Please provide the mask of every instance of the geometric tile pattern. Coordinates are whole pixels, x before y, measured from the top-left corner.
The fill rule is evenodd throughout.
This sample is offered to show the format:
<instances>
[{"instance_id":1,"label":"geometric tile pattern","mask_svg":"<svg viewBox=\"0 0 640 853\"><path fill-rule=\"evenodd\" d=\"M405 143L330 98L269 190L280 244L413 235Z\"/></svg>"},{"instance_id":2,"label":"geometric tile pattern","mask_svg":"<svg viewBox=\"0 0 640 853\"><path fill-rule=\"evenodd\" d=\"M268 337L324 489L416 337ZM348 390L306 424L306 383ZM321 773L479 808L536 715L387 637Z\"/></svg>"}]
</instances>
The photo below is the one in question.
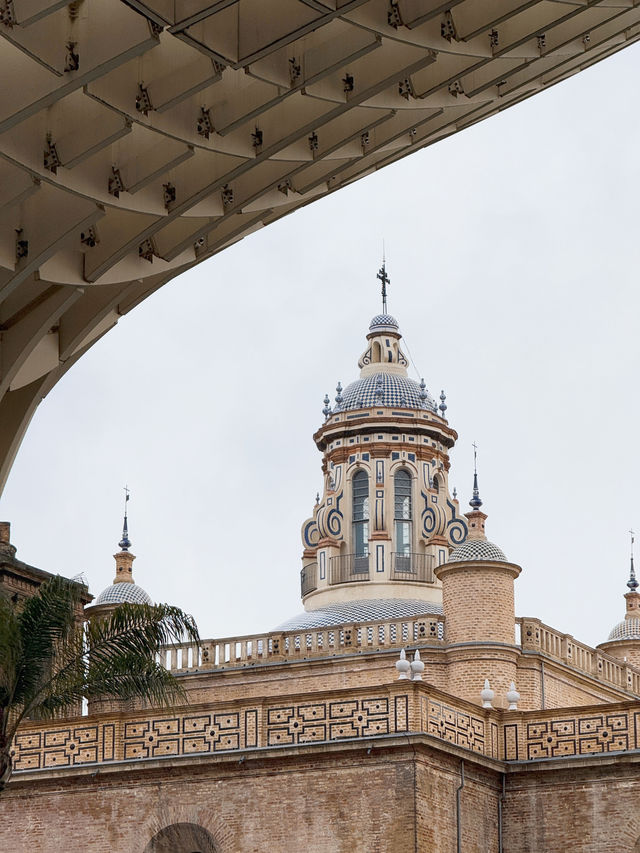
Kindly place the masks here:
<instances>
[{"instance_id":1,"label":"geometric tile pattern","mask_svg":"<svg viewBox=\"0 0 640 853\"><path fill-rule=\"evenodd\" d=\"M371 695L358 690L322 698L294 697L285 704L276 700L228 709L194 708L175 715L140 714L93 721L88 718L22 729L13 743L14 771L32 771L131 760L220 753L248 749L377 737L416 730L476 753L509 761L539 760L640 749L640 711L635 703L625 707L569 713L480 711L449 700L425 684L413 685L395 681L382 692Z\"/></svg>"},{"instance_id":2,"label":"geometric tile pattern","mask_svg":"<svg viewBox=\"0 0 640 853\"><path fill-rule=\"evenodd\" d=\"M586 717L568 718L527 724L527 759L533 759L604 753L629 749L629 723L627 713L605 713Z\"/></svg>"},{"instance_id":3,"label":"geometric tile pattern","mask_svg":"<svg viewBox=\"0 0 640 853\"><path fill-rule=\"evenodd\" d=\"M389 330L394 331L398 331L399 327L398 321L392 315L386 314L379 314L374 316L369 326L369 331L384 331Z\"/></svg>"},{"instance_id":4,"label":"geometric tile pattern","mask_svg":"<svg viewBox=\"0 0 640 853\"><path fill-rule=\"evenodd\" d=\"M342 401L335 406L333 410L334 414L345 411L373 407L377 406L437 411L436 404L433 398L427 391L423 392L419 383L413 379L388 373L380 372L370 376L356 380L348 385L342 392Z\"/></svg>"},{"instance_id":5,"label":"geometric tile pattern","mask_svg":"<svg viewBox=\"0 0 640 853\"><path fill-rule=\"evenodd\" d=\"M224 752L268 746L288 745L353 738L366 738L407 731L409 726L408 699L407 694L397 693L393 696L362 697L345 701L325 700L280 706L248 707L226 711L193 711L188 713L76 726L70 725L47 730L19 733L14 743L14 768L16 772L122 760L148 759Z\"/></svg>"},{"instance_id":6,"label":"geometric tile pattern","mask_svg":"<svg viewBox=\"0 0 640 853\"><path fill-rule=\"evenodd\" d=\"M608 636L608 640L633 639L640 639L640 619L636 617L630 617L617 624L612 630Z\"/></svg>"},{"instance_id":7,"label":"geometric tile pattern","mask_svg":"<svg viewBox=\"0 0 640 853\"><path fill-rule=\"evenodd\" d=\"M141 587L134 583L123 582L111 585L101 592L93 603L94 605L127 603L152 604L152 600L148 593Z\"/></svg>"},{"instance_id":8,"label":"geometric tile pattern","mask_svg":"<svg viewBox=\"0 0 640 853\"><path fill-rule=\"evenodd\" d=\"M485 540L470 540L456 547L447 560L449 563L473 560L486 560L507 562L507 559L503 551L497 545Z\"/></svg>"},{"instance_id":9,"label":"geometric tile pattern","mask_svg":"<svg viewBox=\"0 0 640 853\"><path fill-rule=\"evenodd\" d=\"M363 738L383 735L399 731L406 731L406 697L396 697L396 700L404 698L405 704L395 701L394 713L390 713L390 703L387 697L367 699L357 699L349 701L329 701L272 708L267 711L267 746L287 745L352 738Z\"/></svg>"},{"instance_id":10,"label":"geometric tile pattern","mask_svg":"<svg viewBox=\"0 0 640 853\"><path fill-rule=\"evenodd\" d=\"M479 753L484 754L486 745L485 720L472 714L460 710L430 699L425 699L426 705L427 733L434 736Z\"/></svg>"},{"instance_id":11,"label":"geometric tile pattern","mask_svg":"<svg viewBox=\"0 0 640 853\"><path fill-rule=\"evenodd\" d=\"M240 713L234 712L223 714L202 714L125 724L124 734L124 759L182 755L180 754L207 753L240 749Z\"/></svg>"},{"instance_id":12,"label":"geometric tile pattern","mask_svg":"<svg viewBox=\"0 0 640 853\"><path fill-rule=\"evenodd\" d=\"M406 619L425 614L442 614L442 605L415 599L386 599L359 600L326 606L317 610L304 612L286 621L273 630L278 631L301 630L313 628L340 625L347 623L391 619Z\"/></svg>"},{"instance_id":13,"label":"geometric tile pattern","mask_svg":"<svg viewBox=\"0 0 640 853\"><path fill-rule=\"evenodd\" d=\"M13 749L14 769L19 770L30 770L57 767L73 766L100 761L109 760L110 746L113 742L111 735L111 727L102 725L79 725L62 727L42 732L18 734L15 739Z\"/></svg>"}]
</instances>

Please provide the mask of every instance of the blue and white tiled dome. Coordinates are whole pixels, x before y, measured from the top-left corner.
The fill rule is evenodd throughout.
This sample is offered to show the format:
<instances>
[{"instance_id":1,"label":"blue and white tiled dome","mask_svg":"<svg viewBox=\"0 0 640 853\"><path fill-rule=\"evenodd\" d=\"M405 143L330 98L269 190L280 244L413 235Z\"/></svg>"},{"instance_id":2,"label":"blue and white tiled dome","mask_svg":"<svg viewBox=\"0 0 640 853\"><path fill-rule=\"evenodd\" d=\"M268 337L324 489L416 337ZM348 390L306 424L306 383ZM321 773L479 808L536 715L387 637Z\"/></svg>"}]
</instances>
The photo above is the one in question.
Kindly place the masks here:
<instances>
[{"instance_id":1,"label":"blue and white tiled dome","mask_svg":"<svg viewBox=\"0 0 640 853\"><path fill-rule=\"evenodd\" d=\"M401 619L432 614L442 614L442 606L438 604L414 599L374 599L343 602L299 614L291 618L275 628L276 631L287 631L308 629L397 618Z\"/></svg>"},{"instance_id":2,"label":"blue and white tiled dome","mask_svg":"<svg viewBox=\"0 0 640 853\"><path fill-rule=\"evenodd\" d=\"M382 406L436 411L436 404L432 396L427 391L423 400L421 385L416 381L404 376L381 372L357 380L349 384L342 392L342 401L333 408L334 413L349 410L372 407L378 405ZM381 381L382 397L376 397L379 377Z\"/></svg>"},{"instance_id":3,"label":"blue and white tiled dome","mask_svg":"<svg viewBox=\"0 0 640 853\"><path fill-rule=\"evenodd\" d=\"M141 604L153 604L152 599L143 588L134 583L122 582L110 585L98 595L92 606L108 604L134 603Z\"/></svg>"},{"instance_id":4,"label":"blue and white tiled dome","mask_svg":"<svg viewBox=\"0 0 640 853\"><path fill-rule=\"evenodd\" d=\"M613 628L608 637L608 641L615 640L640 640L640 618L632 617L633 618L628 618L619 623Z\"/></svg>"},{"instance_id":5,"label":"blue and white tiled dome","mask_svg":"<svg viewBox=\"0 0 640 853\"><path fill-rule=\"evenodd\" d=\"M483 539L473 539L464 542L455 548L448 559L448 563L481 560L508 562L507 558L502 550L493 543Z\"/></svg>"},{"instance_id":6,"label":"blue and white tiled dome","mask_svg":"<svg viewBox=\"0 0 640 853\"><path fill-rule=\"evenodd\" d=\"M393 332L397 334L399 330L399 325L396 319L392 316L388 314L379 314L374 317L371 322L369 328L369 332Z\"/></svg>"}]
</instances>

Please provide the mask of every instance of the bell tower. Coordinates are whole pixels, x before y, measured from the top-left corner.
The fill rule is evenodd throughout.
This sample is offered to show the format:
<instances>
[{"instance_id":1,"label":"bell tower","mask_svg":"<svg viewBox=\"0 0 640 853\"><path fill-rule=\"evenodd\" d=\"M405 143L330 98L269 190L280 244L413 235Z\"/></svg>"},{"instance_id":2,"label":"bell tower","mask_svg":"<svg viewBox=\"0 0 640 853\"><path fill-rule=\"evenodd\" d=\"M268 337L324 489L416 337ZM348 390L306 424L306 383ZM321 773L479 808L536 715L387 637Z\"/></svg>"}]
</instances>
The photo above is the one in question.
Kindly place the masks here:
<instances>
[{"instance_id":1,"label":"bell tower","mask_svg":"<svg viewBox=\"0 0 640 853\"><path fill-rule=\"evenodd\" d=\"M303 564L301 575L302 597L307 612L342 602L379 599L418 600L440 607L441 588L434 569L447 560L450 549L466 539L467 523L449 489L449 453L458 436L447 422L444 391L438 404L423 382L408 377L409 362L401 346L402 337L397 320L385 311L372 319L366 337L366 347L359 360L360 377L345 387L338 383L333 408L327 394L323 411L324 421L313 438L322 455L323 487L312 513L302 526ZM383 283L383 310L386 306L386 270L384 264L378 275Z\"/></svg>"}]
</instances>

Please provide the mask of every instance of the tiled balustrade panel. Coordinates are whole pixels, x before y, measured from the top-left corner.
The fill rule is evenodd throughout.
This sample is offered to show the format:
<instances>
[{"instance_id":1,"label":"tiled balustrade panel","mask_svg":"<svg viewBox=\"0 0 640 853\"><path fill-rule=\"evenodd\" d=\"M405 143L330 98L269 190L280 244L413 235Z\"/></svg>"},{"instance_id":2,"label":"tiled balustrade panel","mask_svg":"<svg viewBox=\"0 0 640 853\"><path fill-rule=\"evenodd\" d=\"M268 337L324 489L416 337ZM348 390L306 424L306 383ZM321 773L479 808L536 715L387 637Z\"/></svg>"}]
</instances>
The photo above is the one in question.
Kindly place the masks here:
<instances>
[{"instance_id":1,"label":"tiled balustrade panel","mask_svg":"<svg viewBox=\"0 0 640 853\"><path fill-rule=\"evenodd\" d=\"M86 718L38 728L31 725L21 730L14 743L14 766L16 772L126 760L149 759L208 754L263 747L375 737L409 731L411 695L404 685L392 686L379 692L340 691L323 698L295 697L252 705L221 708L199 706L165 714L143 713L106 719Z\"/></svg>"},{"instance_id":2,"label":"tiled balustrade panel","mask_svg":"<svg viewBox=\"0 0 640 853\"><path fill-rule=\"evenodd\" d=\"M552 712L530 712L512 716L505 713L502 725L501 756L508 761L523 761L603 754L638 749L640 744L640 713L635 702L624 705L600 706L583 709L557 709Z\"/></svg>"}]
</instances>

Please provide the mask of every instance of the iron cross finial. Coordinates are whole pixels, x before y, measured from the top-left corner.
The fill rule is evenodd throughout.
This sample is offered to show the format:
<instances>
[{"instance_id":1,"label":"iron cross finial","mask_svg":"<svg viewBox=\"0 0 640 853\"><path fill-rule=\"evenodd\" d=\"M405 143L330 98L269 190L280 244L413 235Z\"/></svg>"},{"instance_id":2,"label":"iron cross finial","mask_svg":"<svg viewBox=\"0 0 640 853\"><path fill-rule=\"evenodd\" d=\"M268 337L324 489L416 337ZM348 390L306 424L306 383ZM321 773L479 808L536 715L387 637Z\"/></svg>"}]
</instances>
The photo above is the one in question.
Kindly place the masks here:
<instances>
[{"instance_id":1,"label":"iron cross finial","mask_svg":"<svg viewBox=\"0 0 640 853\"><path fill-rule=\"evenodd\" d=\"M386 286L391 283L386 273L386 263L383 258L383 263L381 268L377 274L377 278L381 281L382 285L382 301L383 313L386 314L387 312L387 295Z\"/></svg>"},{"instance_id":2,"label":"iron cross finial","mask_svg":"<svg viewBox=\"0 0 640 853\"><path fill-rule=\"evenodd\" d=\"M131 544L128 535L128 529L127 506L130 496L130 491L127 486L124 487L125 495L124 517L122 538L118 545L123 551L127 551Z\"/></svg>"},{"instance_id":3,"label":"iron cross finial","mask_svg":"<svg viewBox=\"0 0 640 853\"><path fill-rule=\"evenodd\" d=\"M631 538L630 568L630 576L627 585L631 592L635 592L639 585L635 573L633 553L633 549L635 533L633 529L629 531Z\"/></svg>"}]
</instances>

